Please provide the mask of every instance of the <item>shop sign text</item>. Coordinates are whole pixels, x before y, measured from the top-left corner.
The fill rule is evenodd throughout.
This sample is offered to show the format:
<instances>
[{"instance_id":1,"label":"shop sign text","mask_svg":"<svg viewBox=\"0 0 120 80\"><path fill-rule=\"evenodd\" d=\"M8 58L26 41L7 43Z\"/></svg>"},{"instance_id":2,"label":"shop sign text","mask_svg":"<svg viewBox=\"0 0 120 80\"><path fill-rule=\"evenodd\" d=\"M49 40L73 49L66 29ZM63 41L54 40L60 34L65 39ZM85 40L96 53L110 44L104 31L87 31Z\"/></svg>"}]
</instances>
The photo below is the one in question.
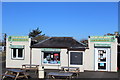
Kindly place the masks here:
<instances>
[{"instance_id":1,"label":"shop sign text","mask_svg":"<svg viewBox=\"0 0 120 80\"><path fill-rule=\"evenodd\" d=\"M90 39L91 42L114 42L115 40L115 36L91 36Z\"/></svg>"},{"instance_id":2,"label":"shop sign text","mask_svg":"<svg viewBox=\"0 0 120 80\"><path fill-rule=\"evenodd\" d=\"M8 39L8 41L29 41L29 37L27 36L9 36Z\"/></svg>"}]
</instances>

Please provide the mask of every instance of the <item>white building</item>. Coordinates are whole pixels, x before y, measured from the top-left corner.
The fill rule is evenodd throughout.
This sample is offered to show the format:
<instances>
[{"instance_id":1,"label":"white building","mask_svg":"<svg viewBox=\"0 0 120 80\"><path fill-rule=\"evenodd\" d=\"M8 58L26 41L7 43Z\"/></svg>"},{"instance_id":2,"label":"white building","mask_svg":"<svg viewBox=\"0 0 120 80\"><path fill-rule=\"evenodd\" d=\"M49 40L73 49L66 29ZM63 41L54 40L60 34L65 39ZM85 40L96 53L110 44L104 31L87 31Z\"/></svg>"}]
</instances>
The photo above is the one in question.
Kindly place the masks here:
<instances>
[{"instance_id":1,"label":"white building","mask_svg":"<svg viewBox=\"0 0 120 80\"><path fill-rule=\"evenodd\" d=\"M90 48L87 50L86 49L85 60L85 70L96 71L106 71L117 72L117 43L118 45L117 40L118 39L114 36L91 36L91 38L90 36L88 40L89 42L88 41L89 45L88 47Z\"/></svg>"},{"instance_id":2,"label":"white building","mask_svg":"<svg viewBox=\"0 0 120 80\"><path fill-rule=\"evenodd\" d=\"M96 71L107 71L116 72L117 70L117 38L116 38L113 36L93 36L88 39L88 47L72 38L73 37L52 37L48 39L38 43L31 46L30 43L31 43L31 39L25 36L11 36L7 38L6 59L6 68L21 68L23 64L34 64L39 65L44 67L44 69L62 69L60 68L65 66L72 67L80 67L80 71L83 72L85 71L83 70Z\"/></svg>"},{"instance_id":3,"label":"white building","mask_svg":"<svg viewBox=\"0 0 120 80\"><path fill-rule=\"evenodd\" d=\"M30 63L30 47L31 43L30 45L31 41L31 40L32 39L28 38L28 36L9 36L6 41L6 68L21 68L23 64L27 64Z\"/></svg>"}]
</instances>

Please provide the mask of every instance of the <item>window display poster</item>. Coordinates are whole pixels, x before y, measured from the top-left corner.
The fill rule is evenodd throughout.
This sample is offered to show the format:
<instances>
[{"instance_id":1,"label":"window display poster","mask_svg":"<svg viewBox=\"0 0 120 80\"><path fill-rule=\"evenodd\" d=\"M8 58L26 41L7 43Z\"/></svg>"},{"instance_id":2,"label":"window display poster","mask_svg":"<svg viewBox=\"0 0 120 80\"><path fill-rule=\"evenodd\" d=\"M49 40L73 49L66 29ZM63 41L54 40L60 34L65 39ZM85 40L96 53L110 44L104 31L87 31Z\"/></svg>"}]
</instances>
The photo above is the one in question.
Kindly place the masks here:
<instances>
[{"instance_id":1,"label":"window display poster","mask_svg":"<svg viewBox=\"0 0 120 80\"><path fill-rule=\"evenodd\" d=\"M44 56L43 63L46 64L60 64L60 52L44 52Z\"/></svg>"},{"instance_id":2,"label":"window display poster","mask_svg":"<svg viewBox=\"0 0 120 80\"><path fill-rule=\"evenodd\" d=\"M100 63L100 66L104 66L104 63Z\"/></svg>"}]
</instances>

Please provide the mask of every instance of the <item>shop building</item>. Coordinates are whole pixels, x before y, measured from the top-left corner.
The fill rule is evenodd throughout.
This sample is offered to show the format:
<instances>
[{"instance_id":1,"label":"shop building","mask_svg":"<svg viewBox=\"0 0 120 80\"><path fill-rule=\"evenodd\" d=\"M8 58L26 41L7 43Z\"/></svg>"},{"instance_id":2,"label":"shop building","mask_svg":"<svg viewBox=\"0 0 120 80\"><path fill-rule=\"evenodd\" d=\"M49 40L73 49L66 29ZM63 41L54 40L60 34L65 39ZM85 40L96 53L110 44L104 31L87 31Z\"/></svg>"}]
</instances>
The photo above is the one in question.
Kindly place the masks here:
<instances>
[{"instance_id":1,"label":"shop building","mask_svg":"<svg viewBox=\"0 0 120 80\"><path fill-rule=\"evenodd\" d=\"M37 64L45 67L43 68L46 69L62 69L60 68L64 66L75 67L80 67L82 73L84 70L84 55L86 47L84 44L80 43L71 37L53 37L51 38L50 38L42 42L40 42L31 46L32 54L32 59L31 64Z\"/></svg>"},{"instance_id":2,"label":"shop building","mask_svg":"<svg viewBox=\"0 0 120 80\"><path fill-rule=\"evenodd\" d=\"M30 49L31 39L27 36L9 36L6 41L7 41L6 44L6 68L22 68L20 67L24 64L28 64L30 61Z\"/></svg>"},{"instance_id":3,"label":"shop building","mask_svg":"<svg viewBox=\"0 0 120 80\"><path fill-rule=\"evenodd\" d=\"M106 71L117 72L117 47L118 43L117 42L117 38L114 36L90 36L88 39L89 44L88 48L89 46L89 50L86 51L85 58L85 70L98 71Z\"/></svg>"},{"instance_id":4,"label":"shop building","mask_svg":"<svg viewBox=\"0 0 120 80\"><path fill-rule=\"evenodd\" d=\"M83 72L84 70L84 55L86 47L85 45L77 41L71 37L52 37L43 41L38 43L31 46L30 47L30 42L32 42L28 39L28 37L26 41L22 40L22 38L16 39L19 37L12 37L12 35L10 40L10 36L7 40L7 44L6 61L6 67L9 68L21 68L23 64L34 64L39 65L44 67L44 69L62 69L60 68L64 66L75 67L80 67L80 71ZM19 55L20 54L22 55Z\"/></svg>"},{"instance_id":5,"label":"shop building","mask_svg":"<svg viewBox=\"0 0 120 80\"><path fill-rule=\"evenodd\" d=\"M44 67L44 69L62 69L60 68L65 66L72 67L78 67L80 68L80 72L84 72L84 70L93 71L104 71L117 72L117 38L114 36L90 36L88 39L88 46L84 45L84 44L77 41L71 37L52 37L38 43L31 45L31 39L26 36L9 36L7 40L7 42L6 47L7 45L6 52L6 68L21 68L23 64L34 64L39 65Z\"/></svg>"}]
</instances>

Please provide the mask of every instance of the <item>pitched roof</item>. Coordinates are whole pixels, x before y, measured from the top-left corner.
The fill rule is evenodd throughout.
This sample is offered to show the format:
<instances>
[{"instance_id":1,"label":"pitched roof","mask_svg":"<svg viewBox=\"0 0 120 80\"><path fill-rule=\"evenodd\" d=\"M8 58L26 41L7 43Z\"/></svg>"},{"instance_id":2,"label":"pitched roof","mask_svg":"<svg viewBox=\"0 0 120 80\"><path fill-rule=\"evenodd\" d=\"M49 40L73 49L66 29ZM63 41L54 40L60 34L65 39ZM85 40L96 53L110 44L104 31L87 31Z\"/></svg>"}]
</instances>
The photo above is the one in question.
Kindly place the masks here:
<instances>
[{"instance_id":1,"label":"pitched roof","mask_svg":"<svg viewBox=\"0 0 120 80\"><path fill-rule=\"evenodd\" d=\"M83 48L87 47L83 44L77 41L71 37L52 37L36 44L32 45L31 48L80 48L83 47L81 48L85 47Z\"/></svg>"}]
</instances>

